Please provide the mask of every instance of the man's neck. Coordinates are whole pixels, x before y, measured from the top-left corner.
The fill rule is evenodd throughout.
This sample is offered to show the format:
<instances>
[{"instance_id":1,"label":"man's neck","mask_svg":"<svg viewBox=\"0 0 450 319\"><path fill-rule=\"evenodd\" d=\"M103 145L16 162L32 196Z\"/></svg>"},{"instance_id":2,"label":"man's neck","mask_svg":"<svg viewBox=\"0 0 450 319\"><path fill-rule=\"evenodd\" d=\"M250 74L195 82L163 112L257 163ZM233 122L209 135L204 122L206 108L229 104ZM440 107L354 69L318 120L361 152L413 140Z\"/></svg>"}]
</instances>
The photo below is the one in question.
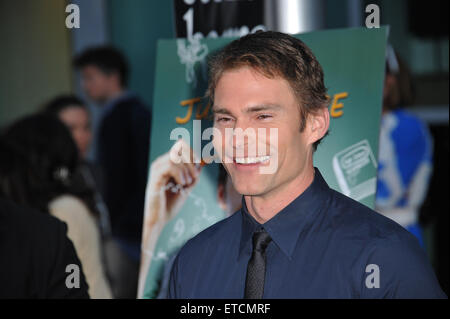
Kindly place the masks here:
<instances>
[{"instance_id":1,"label":"man's neck","mask_svg":"<svg viewBox=\"0 0 450 319\"><path fill-rule=\"evenodd\" d=\"M121 96L125 93L125 90L121 88L116 88L110 91L107 97L106 103L109 103L113 101Z\"/></svg>"},{"instance_id":2,"label":"man's neck","mask_svg":"<svg viewBox=\"0 0 450 319\"><path fill-rule=\"evenodd\" d=\"M310 186L314 179L315 170L312 164L305 169L305 171L293 180L285 185L262 196L244 196L248 212L252 215L258 223L263 224L272 218L299 196Z\"/></svg>"}]
</instances>

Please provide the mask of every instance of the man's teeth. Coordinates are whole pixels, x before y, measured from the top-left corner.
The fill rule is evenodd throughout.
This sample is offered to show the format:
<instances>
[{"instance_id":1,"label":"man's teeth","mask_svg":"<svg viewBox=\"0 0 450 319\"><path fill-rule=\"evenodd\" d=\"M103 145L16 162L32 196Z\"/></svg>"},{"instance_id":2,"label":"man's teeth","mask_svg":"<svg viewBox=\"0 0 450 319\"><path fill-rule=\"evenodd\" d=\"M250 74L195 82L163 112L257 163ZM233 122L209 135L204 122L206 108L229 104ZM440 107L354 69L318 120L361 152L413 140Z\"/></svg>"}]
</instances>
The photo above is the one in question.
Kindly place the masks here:
<instances>
[{"instance_id":1,"label":"man's teeth","mask_svg":"<svg viewBox=\"0 0 450 319\"><path fill-rule=\"evenodd\" d=\"M255 157L239 158L235 158L236 163L241 164L252 164L265 162L269 160L270 158L270 156L262 156L260 157Z\"/></svg>"}]
</instances>

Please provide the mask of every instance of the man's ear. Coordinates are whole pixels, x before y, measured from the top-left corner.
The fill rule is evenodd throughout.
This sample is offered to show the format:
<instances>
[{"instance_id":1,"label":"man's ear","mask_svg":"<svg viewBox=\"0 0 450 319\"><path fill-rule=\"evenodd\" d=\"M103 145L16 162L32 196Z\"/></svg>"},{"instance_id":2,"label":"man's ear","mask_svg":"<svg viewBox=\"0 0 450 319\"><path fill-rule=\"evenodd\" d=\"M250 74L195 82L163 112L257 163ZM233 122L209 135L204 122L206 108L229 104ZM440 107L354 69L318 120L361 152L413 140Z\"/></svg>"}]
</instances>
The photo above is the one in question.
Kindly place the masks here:
<instances>
[{"instance_id":1,"label":"man's ear","mask_svg":"<svg viewBox=\"0 0 450 319\"><path fill-rule=\"evenodd\" d=\"M309 133L308 144L313 144L324 136L328 130L329 126L330 118L329 111L327 107L323 107L313 113L308 114L308 126Z\"/></svg>"}]
</instances>

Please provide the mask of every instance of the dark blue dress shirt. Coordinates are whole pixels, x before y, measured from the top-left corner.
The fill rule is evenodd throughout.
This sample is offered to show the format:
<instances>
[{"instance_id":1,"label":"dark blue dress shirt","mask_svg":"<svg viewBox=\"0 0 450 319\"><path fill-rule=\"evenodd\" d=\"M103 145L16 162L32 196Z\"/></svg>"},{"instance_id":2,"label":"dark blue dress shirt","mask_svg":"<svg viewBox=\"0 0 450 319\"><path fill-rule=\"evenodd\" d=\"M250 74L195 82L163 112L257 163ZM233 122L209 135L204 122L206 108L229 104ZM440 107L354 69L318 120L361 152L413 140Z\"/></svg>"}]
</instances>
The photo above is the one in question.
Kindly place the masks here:
<instances>
[{"instance_id":1,"label":"dark blue dress shirt","mask_svg":"<svg viewBox=\"0 0 450 319\"><path fill-rule=\"evenodd\" d=\"M315 169L314 181L305 191L271 219L261 225L248 213L244 199L241 210L208 228L187 242L176 258L172 270L169 287L169 298L243 298L247 266L252 250L252 233L262 226L270 235L272 240L267 249L266 277L263 298L445 298L424 252L417 242L416 238L396 223L363 205L329 188L319 171Z\"/></svg>"}]
</instances>

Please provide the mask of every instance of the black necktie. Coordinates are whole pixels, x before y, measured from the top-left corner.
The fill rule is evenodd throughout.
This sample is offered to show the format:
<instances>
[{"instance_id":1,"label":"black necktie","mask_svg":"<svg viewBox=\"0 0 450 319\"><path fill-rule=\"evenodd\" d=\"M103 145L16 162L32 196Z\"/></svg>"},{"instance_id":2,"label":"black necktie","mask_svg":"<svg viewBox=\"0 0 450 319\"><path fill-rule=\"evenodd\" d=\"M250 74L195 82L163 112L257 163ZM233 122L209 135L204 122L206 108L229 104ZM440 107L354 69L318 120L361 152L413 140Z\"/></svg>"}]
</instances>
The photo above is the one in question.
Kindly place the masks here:
<instances>
[{"instance_id":1,"label":"black necktie","mask_svg":"<svg viewBox=\"0 0 450 319\"><path fill-rule=\"evenodd\" d=\"M253 252L248 264L247 271L245 287L245 292L244 299L261 299L263 296L265 276L266 260L266 249L269 244L272 240L269 234L264 230L258 230L253 235Z\"/></svg>"}]
</instances>

